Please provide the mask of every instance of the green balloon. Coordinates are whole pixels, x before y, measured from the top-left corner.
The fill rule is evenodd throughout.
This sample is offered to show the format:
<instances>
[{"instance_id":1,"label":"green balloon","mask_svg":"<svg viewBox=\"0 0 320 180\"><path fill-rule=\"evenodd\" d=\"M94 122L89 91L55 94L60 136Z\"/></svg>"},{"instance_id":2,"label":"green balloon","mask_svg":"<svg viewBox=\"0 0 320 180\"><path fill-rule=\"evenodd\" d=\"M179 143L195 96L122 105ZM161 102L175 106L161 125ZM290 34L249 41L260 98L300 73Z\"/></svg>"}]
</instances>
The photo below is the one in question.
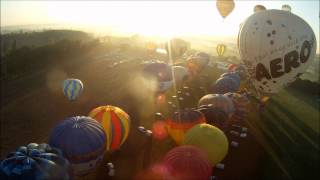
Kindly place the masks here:
<instances>
[{"instance_id":1,"label":"green balloon","mask_svg":"<svg viewBox=\"0 0 320 180\"><path fill-rule=\"evenodd\" d=\"M208 154L209 160L212 166L214 166L218 163L222 161L225 157L227 155L229 146L227 137L225 135L220 129L214 126L207 124L198 124L193 127L185 133L185 138L183 144L196 146L204 151Z\"/></svg>"}]
</instances>

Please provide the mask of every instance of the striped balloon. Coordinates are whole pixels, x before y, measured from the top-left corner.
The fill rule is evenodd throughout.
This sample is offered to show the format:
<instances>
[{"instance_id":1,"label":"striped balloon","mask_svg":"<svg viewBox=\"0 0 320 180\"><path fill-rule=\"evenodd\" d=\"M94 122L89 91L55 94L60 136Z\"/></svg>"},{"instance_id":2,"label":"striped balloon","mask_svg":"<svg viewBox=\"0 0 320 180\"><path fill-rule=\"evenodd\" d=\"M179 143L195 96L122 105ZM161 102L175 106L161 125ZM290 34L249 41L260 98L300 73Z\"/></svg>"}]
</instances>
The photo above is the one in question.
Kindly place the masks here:
<instances>
[{"instance_id":1,"label":"striped balloon","mask_svg":"<svg viewBox=\"0 0 320 180\"><path fill-rule=\"evenodd\" d=\"M52 179L58 179L65 180L70 179L69 174L69 161L64 158L60 150L52 147L45 143L41 144L31 143L26 146L19 147L16 151L11 153L1 162L0 167L0 179L20 179L29 180Z\"/></svg>"},{"instance_id":2,"label":"striped balloon","mask_svg":"<svg viewBox=\"0 0 320 180\"><path fill-rule=\"evenodd\" d=\"M194 146L190 146L186 145L188 146L182 146L176 147L168 152L165 156L163 160L164 167L168 168L169 173L173 178L171 179L180 180L209 180L211 175L212 175L212 168L210 163L208 159L208 155L205 152L198 148Z\"/></svg>"},{"instance_id":3,"label":"striped balloon","mask_svg":"<svg viewBox=\"0 0 320 180\"><path fill-rule=\"evenodd\" d=\"M230 117L231 117L235 110L234 107L232 100L226 96L225 96L221 94L208 94L204 96L199 100L198 106L200 107L203 105L207 105L212 104L212 107L216 107L220 108Z\"/></svg>"},{"instance_id":4,"label":"striped balloon","mask_svg":"<svg viewBox=\"0 0 320 180\"><path fill-rule=\"evenodd\" d=\"M216 48L216 49L218 56L223 56L226 50L226 46L223 44L218 44Z\"/></svg>"},{"instance_id":5,"label":"striped balloon","mask_svg":"<svg viewBox=\"0 0 320 180\"><path fill-rule=\"evenodd\" d=\"M106 142L107 142L106 147L107 151L112 150L112 151L120 148L120 146L124 143L128 136L130 128L130 118L128 114L124 111L118 107L108 105L106 106L101 106L94 109L89 113L89 116L101 123L103 127L107 137Z\"/></svg>"},{"instance_id":6,"label":"striped balloon","mask_svg":"<svg viewBox=\"0 0 320 180\"><path fill-rule=\"evenodd\" d=\"M56 126L50 136L49 140L49 144L54 147L58 148L62 150L64 155L70 162L72 167L72 171L74 175L79 176L85 175L91 172L97 165L101 163L104 156L106 140L106 136L104 132L103 128L98 122L93 119L89 117L83 116L77 116L75 117L67 118Z\"/></svg>"},{"instance_id":7,"label":"striped balloon","mask_svg":"<svg viewBox=\"0 0 320 180\"><path fill-rule=\"evenodd\" d=\"M169 118L167 121L168 132L169 134L175 142L179 145L181 144L184 138L184 133L185 135L186 131L193 127L195 125L201 123L205 123L206 121L204 116L200 111L194 110L182 110L177 112L172 116L174 117Z\"/></svg>"},{"instance_id":8,"label":"striped balloon","mask_svg":"<svg viewBox=\"0 0 320 180\"><path fill-rule=\"evenodd\" d=\"M236 121L240 120L244 120L246 117L248 113L248 108L249 103L250 103L248 98L245 96L238 93L225 93L227 94L223 94L228 97L232 100L235 107L235 112L232 117L232 119L236 120Z\"/></svg>"},{"instance_id":9,"label":"striped balloon","mask_svg":"<svg viewBox=\"0 0 320 180\"><path fill-rule=\"evenodd\" d=\"M72 101L78 98L81 94L83 90L83 83L78 79L65 79L63 83L63 92L66 97L71 101Z\"/></svg>"}]
</instances>

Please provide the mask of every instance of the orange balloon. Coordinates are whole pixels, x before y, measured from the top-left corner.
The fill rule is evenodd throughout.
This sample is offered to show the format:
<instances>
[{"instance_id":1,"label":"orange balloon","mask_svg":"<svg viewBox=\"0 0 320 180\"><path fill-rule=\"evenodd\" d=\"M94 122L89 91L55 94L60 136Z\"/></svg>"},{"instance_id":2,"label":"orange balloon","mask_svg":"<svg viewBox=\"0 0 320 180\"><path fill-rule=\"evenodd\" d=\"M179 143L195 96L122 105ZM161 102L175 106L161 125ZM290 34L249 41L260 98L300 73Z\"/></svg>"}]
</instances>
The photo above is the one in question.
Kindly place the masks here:
<instances>
[{"instance_id":1,"label":"orange balloon","mask_svg":"<svg viewBox=\"0 0 320 180\"><path fill-rule=\"evenodd\" d=\"M233 10L235 6L235 4L233 0L217 0L216 5L217 8L220 14L223 18L227 17Z\"/></svg>"}]
</instances>

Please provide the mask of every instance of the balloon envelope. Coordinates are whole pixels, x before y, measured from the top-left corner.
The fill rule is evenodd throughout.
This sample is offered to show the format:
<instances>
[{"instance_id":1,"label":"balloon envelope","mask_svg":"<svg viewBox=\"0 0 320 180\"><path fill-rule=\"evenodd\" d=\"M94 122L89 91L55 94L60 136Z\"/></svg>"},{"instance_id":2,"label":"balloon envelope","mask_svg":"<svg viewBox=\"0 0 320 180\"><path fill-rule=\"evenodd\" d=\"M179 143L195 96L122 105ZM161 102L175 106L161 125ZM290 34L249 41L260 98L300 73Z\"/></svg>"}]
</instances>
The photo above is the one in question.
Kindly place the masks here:
<instances>
[{"instance_id":1,"label":"balloon envelope","mask_svg":"<svg viewBox=\"0 0 320 180\"><path fill-rule=\"evenodd\" d=\"M198 53L189 57L187 60L187 64L188 68L192 75L193 74L197 74L201 72L205 66L209 63L210 59L210 56L206 53L201 52L199 53Z\"/></svg>"},{"instance_id":2,"label":"balloon envelope","mask_svg":"<svg viewBox=\"0 0 320 180\"><path fill-rule=\"evenodd\" d=\"M186 133L185 138L183 144L186 145L190 145L195 146L206 152L208 155L209 160L212 166L214 166L218 163L222 161L227 154L229 145L228 144L228 140L224 133L219 129L218 128L208 124L198 124L192 128Z\"/></svg>"},{"instance_id":3,"label":"balloon envelope","mask_svg":"<svg viewBox=\"0 0 320 180\"><path fill-rule=\"evenodd\" d=\"M241 58L246 66L247 71L252 80L252 82L256 89L262 93L277 93L282 89L297 79L300 75L304 73L313 60L316 53L317 46L314 32L307 22L294 14L279 10L266 10L252 15L246 19L239 34L239 50Z\"/></svg>"},{"instance_id":4,"label":"balloon envelope","mask_svg":"<svg viewBox=\"0 0 320 180\"><path fill-rule=\"evenodd\" d=\"M233 79L238 84L236 85L240 85L240 83L241 79L239 73L237 72L227 72L229 73L225 73L220 76L221 78L228 77Z\"/></svg>"},{"instance_id":5,"label":"balloon envelope","mask_svg":"<svg viewBox=\"0 0 320 180\"><path fill-rule=\"evenodd\" d=\"M174 179L179 180L195 180L193 179L202 180L208 180L212 174L212 168L210 163L208 159L208 155L205 152L198 148L194 146L180 146L174 148L167 153L164 158L163 161L164 166L167 168L170 174Z\"/></svg>"},{"instance_id":6,"label":"balloon envelope","mask_svg":"<svg viewBox=\"0 0 320 180\"><path fill-rule=\"evenodd\" d=\"M186 81L189 77L189 73L188 69L182 66L173 66L173 71L174 79L176 84L181 84Z\"/></svg>"},{"instance_id":7,"label":"balloon envelope","mask_svg":"<svg viewBox=\"0 0 320 180\"><path fill-rule=\"evenodd\" d=\"M235 4L233 0L217 0L216 5L217 8L220 14L223 18L227 17L233 10L235 6Z\"/></svg>"},{"instance_id":8,"label":"balloon envelope","mask_svg":"<svg viewBox=\"0 0 320 180\"><path fill-rule=\"evenodd\" d=\"M256 5L254 8L254 13L260 12L266 10L266 8L262 5Z\"/></svg>"},{"instance_id":9,"label":"balloon envelope","mask_svg":"<svg viewBox=\"0 0 320 180\"><path fill-rule=\"evenodd\" d=\"M216 48L216 49L218 56L223 56L226 50L226 45L222 44L218 44Z\"/></svg>"},{"instance_id":10,"label":"balloon envelope","mask_svg":"<svg viewBox=\"0 0 320 180\"><path fill-rule=\"evenodd\" d=\"M156 84L156 86L153 90L157 92L163 92L167 90L172 86L173 82L172 71L171 66L163 62L157 61L150 61L144 64L143 72L143 76L145 80L146 85L150 83L152 84L152 83Z\"/></svg>"},{"instance_id":11,"label":"balloon envelope","mask_svg":"<svg viewBox=\"0 0 320 180\"><path fill-rule=\"evenodd\" d=\"M195 125L201 123L205 123L206 121L204 116L201 112L194 110L181 110L177 112L176 112L172 117L167 120L168 133L176 143L180 145L182 142L183 141L185 132L191 128Z\"/></svg>"},{"instance_id":12,"label":"balloon envelope","mask_svg":"<svg viewBox=\"0 0 320 180\"><path fill-rule=\"evenodd\" d=\"M38 180L43 179L69 179L69 162L63 157L62 152L58 149L52 147L47 144L43 143L43 144L30 143L29 145L19 147L16 151L11 153L1 162L0 167L1 178L6 179L25 179L30 180L34 179Z\"/></svg>"},{"instance_id":13,"label":"balloon envelope","mask_svg":"<svg viewBox=\"0 0 320 180\"><path fill-rule=\"evenodd\" d=\"M64 120L55 127L52 132L49 139L49 144L53 147L61 149L65 157L70 161L72 168L73 174L80 176L87 174L93 170L102 160L104 155L106 142L106 136L104 132L103 127L95 120L89 117L83 116L75 116Z\"/></svg>"},{"instance_id":14,"label":"balloon envelope","mask_svg":"<svg viewBox=\"0 0 320 180\"><path fill-rule=\"evenodd\" d=\"M285 11L291 12L291 6L287 5L282 5L282 10Z\"/></svg>"},{"instance_id":15,"label":"balloon envelope","mask_svg":"<svg viewBox=\"0 0 320 180\"><path fill-rule=\"evenodd\" d=\"M206 119L206 123L211 125L215 126L224 131L227 129L228 125L227 121L228 121L229 118L227 113L221 108L219 107L215 107L211 104L205 106L201 106L198 110L203 113Z\"/></svg>"},{"instance_id":16,"label":"balloon envelope","mask_svg":"<svg viewBox=\"0 0 320 180\"><path fill-rule=\"evenodd\" d=\"M211 106L212 108L215 107L222 109L228 116L231 116L234 112L235 111L234 106L232 100L228 97L221 94L208 94L204 96L199 100L198 107L200 107L203 105L207 105L211 104L213 106Z\"/></svg>"},{"instance_id":17,"label":"balloon envelope","mask_svg":"<svg viewBox=\"0 0 320 180\"><path fill-rule=\"evenodd\" d=\"M240 86L240 82L233 78L229 77L221 77L212 85L211 90L215 93L219 94L223 94L229 92L234 92L238 91Z\"/></svg>"},{"instance_id":18,"label":"balloon envelope","mask_svg":"<svg viewBox=\"0 0 320 180\"><path fill-rule=\"evenodd\" d=\"M83 83L78 79L65 79L63 83L63 92L66 97L71 101L72 101L78 98L81 94L83 90Z\"/></svg>"},{"instance_id":19,"label":"balloon envelope","mask_svg":"<svg viewBox=\"0 0 320 180\"><path fill-rule=\"evenodd\" d=\"M249 103L250 103L249 99L245 96L241 94L237 93L226 93L225 96L229 97L232 101L234 105L235 109L235 112L232 117L235 120L244 120L246 117L249 111Z\"/></svg>"},{"instance_id":20,"label":"balloon envelope","mask_svg":"<svg viewBox=\"0 0 320 180\"><path fill-rule=\"evenodd\" d=\"M111 150L115 150L121 147L121 146L125 141L127 138L129 134L130 126L130 118L128 114L124 111L118 107L108 105L106 106L101 106L94 109L89 113L89 116L96 120L103 126L106 136L106 148L108 151Z\"/></svg>"}]
</instances>

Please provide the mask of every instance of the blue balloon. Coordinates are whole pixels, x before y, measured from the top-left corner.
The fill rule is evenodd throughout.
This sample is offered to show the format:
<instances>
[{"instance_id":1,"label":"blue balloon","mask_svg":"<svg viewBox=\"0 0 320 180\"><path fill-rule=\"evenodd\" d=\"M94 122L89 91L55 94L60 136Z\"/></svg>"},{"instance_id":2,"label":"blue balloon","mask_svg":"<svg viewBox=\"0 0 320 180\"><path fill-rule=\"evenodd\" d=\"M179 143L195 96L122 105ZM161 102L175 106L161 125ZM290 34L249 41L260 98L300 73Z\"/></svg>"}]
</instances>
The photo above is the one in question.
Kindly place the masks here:
<instances>
[{"instance_id":1,"label":"blue balloon","mask_svg":"<svg viewBox=\"0 0 320 180\"><path fill-rule=\"evenodd\" d=\"M70 168L68 160L62 156L62 152L58 149L54 148L47 144L41 144L31 143L28 145L19 147L16 151L11 153L1 162L0 167L0 179L24 179L29 180L55 179L70 179L69 172Z\"/></svg>"},{"instance_id":2,"label":"blue balloon","mask_svg":"<svg viewBox=\"0 0 320 180\"><path fill-rule=\"evenodd\" d=\"M224 94L230 92L234 92L238 91L240 87L240 83L238 82L234 79L230 77L222 77L224 78L219 78L211 88L213 92L213 93L220 94Z\"/></svg>"},{"instance_id":3,"label":"blue balloon","mask_svg":"<svg viewBox=\"0 0 320 180\"><path fill-rule=\"evenodd\" d=\"M78 98L81 94L83 90L83 83L78 79L65 79L63 83L63 92L66 97L71 101L72 101Z\"/></svg>"},{"instance_id":4,"label":"blue balloon","mask_svg":"<svg viewBox=\"0 0 320 180\"><path fill-rule=\"evenodd\" d=\"M236 80L236 83L237 81L240 85L241 78L238 72L227 72L229 73L225 73L220 76L221 78L225 77L229 77L235 80Z\"/></svg>"},{"instance_id":5,"label":"blue balloon","mask_svg":"<svg viewBox=\"0 0 320 180\"><path fill-rule=\"evenodd\" d=\"M83 116L77 116L75 117L67 118L55 127L50 137L49 142L50 146L56 147L62 150L65 156L71 163L72 169L74 175L81 176L87 174L97 166L102 160L105 152L106 142L106 135L100 123L93 119L89 117Z\"/></svg>"}]
</instances>

